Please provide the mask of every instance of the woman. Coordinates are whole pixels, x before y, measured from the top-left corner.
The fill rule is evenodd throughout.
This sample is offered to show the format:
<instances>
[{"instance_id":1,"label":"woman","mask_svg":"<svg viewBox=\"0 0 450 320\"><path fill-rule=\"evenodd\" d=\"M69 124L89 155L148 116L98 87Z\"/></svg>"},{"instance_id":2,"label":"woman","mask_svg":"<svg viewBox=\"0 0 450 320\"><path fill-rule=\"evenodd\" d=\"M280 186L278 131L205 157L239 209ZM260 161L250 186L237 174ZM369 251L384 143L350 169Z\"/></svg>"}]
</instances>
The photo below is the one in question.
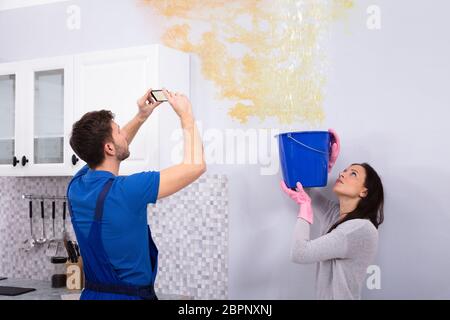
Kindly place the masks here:
<instances>
[{"instance_id":1,"label":"woman","mask_svg":"<svg viewBox=\"0 0 450 320\"><path fill-rule=\"evenodd\" d=\"M361 164L353 164L341 172L333 187L333 191L339 199L339 203L328 200L317 190L312 189L304 190L300 182L297 183L296 191L290 190L282 180L281 187L294 201L300 205L300 210L294 233L291 255L292 262L305 264L318 262L316 280L316 299L361 299L361 289L365 279L367 267L371 264L376 254L378 239L378 227L383 221L383 212L384 194L381 179L373 168L367 163ZM310 226L313 222L312 202L316 207L317 217L321 225L319 238L310 241ZM330 159L329 172L333 166L339 154L339 136L330 128L334 140Z\"/></svg>"}]
</instances>

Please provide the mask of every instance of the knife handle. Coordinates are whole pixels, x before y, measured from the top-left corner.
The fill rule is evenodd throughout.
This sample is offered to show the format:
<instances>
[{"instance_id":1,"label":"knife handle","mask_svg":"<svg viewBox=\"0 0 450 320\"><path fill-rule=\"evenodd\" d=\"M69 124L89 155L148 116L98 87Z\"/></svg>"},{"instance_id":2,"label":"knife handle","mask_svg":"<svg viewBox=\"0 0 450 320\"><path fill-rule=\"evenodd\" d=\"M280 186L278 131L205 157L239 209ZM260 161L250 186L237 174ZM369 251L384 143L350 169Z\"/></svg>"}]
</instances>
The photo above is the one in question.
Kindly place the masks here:
<instances>
[{"instance_id":1,"label":"knife handle","mask_svg":"<svg viewBox=\"0 0 450 320\"><path fill-rule=\"evenodd\" d=\"M68 245L71 257L70 259L72 263L76 263L77 261L76 250L75 252L74 244L70 239L68 242Z\"/></svg>"},{"instance_id":2,"label":"knife handle","mask_svg":"<svg viewBox=\"0 0 450 320\"><path fill-rule=\"evenodd\" d=\"M67 250L70 262L73 263L73 259L71 247L71 242L69 239L67 242Z\"/></svg>"},{"instance_id":3,"label":"knife handle","mask_svg":"<svg viewBox=\"0 0 450 320\"><path fill-rule=\"evenodd\" d=\"M74 245L75 247L77 258L81 256L79 249L79 246L76 242Z\"/></svg>"},{"instance_id":4,"label":"knife handle","mask_svg":"<svg viewBox=\"0 0 450 320\"><path fill-rule=\"evenodd\" d=\"M41 201L40 205L41 203L41 218L44 219L44 201Z\"/></svg>"}]
</instances>

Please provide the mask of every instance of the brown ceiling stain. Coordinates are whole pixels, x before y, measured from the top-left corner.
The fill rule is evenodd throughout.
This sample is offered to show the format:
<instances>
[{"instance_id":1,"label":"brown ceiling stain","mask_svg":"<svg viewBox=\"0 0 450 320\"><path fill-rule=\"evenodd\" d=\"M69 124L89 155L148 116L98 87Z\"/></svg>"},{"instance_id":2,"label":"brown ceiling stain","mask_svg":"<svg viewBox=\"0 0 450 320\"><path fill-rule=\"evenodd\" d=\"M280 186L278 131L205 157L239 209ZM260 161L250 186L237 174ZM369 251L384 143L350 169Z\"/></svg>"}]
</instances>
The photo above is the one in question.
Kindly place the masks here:
<instances>
[{"instance_id":1,"label":"brown ceiling stain","mask_svg":"<svg viewBox=\"0 0 450 320\"><path fill-rule=\"evenodd\" d=\"M325 83L326 54L321 42L332 22L345 16L346 12L354 6L353 0L227 0L143 0L145 4L152 7L157 13L168 18L162 40L165 45L186 52L195 54L200 58L203 76L214 83L218 90L217 98L232 101L228 114L234 119L244 124L252 117L258 117L262 121L269 118L276 118L280 124L290 124L296 122L306 122L313 125L319 125L325 118L323 107L323 90Z\"/></svg>"}]
</instances>

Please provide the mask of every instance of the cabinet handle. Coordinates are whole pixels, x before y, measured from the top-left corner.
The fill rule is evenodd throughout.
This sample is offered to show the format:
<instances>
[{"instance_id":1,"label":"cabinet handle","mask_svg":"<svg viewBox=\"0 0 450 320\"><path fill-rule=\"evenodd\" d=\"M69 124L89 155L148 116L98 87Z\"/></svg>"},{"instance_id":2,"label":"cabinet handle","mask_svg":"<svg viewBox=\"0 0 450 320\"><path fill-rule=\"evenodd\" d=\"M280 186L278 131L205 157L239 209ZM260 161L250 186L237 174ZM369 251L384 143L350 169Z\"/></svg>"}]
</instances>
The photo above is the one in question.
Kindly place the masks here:
<instances>
[{"instance_id":1,"label":"cabinet handle","mask_svg":"<svg viewBox=\"0 0 450 320\"><path fill-rule=\"evenodd\" d=\"M73 155L72 158L72 164L75 166L79 160L76 156L77 155Z\"/></svg>"},{"instance_id":2,"label":"cabinet handle","mask_svg":"<svg viewBox=\"0 0 450 320\"><path fill-rule=\"evenodd\" d=\"M16 156L14 156L13 161L13 167L16 167L17 165L20 161L18 160Z\"/></svg>"},{"instance_id":3,"label":"cabinet handle","mask_svg":"<svg viewBox=\"0 0 450 320\"><path fill-rule=\"evenodd\" d=\"M22 159L21 163L22 161L22 166L26 166L26 164L30 161L25 157L27 156L23 156Z\"/></svg>"}]
</instances>

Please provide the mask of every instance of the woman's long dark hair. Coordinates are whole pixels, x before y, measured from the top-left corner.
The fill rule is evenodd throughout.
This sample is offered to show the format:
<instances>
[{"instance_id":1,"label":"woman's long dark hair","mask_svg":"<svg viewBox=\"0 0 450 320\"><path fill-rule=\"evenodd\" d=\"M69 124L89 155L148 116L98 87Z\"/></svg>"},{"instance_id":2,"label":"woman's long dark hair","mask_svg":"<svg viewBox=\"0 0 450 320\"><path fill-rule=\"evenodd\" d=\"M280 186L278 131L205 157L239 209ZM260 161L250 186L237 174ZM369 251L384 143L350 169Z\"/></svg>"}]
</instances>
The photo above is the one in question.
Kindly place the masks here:
<instances>
[{"instance_id":1,"label":"woman's long dark hair","mask_svg":"<svg viewBox=\"0 0 450 320\"><path fill-rule=\"evenodd\" d=\"M366 176L364 186L367 190L367 197L361 198L356 208L345 216L342 220L336 222L328 231L328 233L335 229L339 225L344 222L354 219L369 219L378 230L378 226L384 222L384 195L383 186L380 178L376 171L367 163L363 163L361 164L352 164L361 166L365 168Z\"/></svg>"}]
</instances>

